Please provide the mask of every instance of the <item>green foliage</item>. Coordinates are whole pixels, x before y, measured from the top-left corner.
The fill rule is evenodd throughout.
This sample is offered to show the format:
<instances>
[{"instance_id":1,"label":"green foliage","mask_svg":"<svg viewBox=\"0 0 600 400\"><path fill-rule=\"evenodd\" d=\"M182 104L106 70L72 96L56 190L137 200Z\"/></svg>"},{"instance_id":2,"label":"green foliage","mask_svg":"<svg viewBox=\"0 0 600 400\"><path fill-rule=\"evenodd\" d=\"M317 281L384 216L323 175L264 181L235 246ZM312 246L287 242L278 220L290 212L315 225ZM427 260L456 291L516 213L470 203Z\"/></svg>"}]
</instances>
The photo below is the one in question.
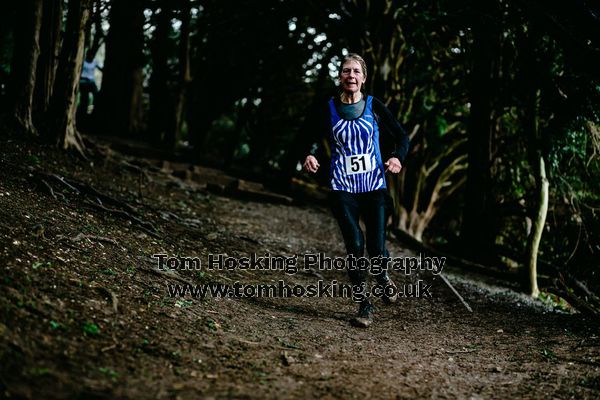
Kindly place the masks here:
<instances>
[{"instance_id":1,"label":"green foliage","mask_svg":"<svg viewBox=\"0 0 600 400\"><path fill-rule=\"evenodd\" d=\"M448 123L446 119L442 116L436 116L436 119L437 129L439 137L442 137L447 131L448 127Z\"/></svg>"},{"instance_id":2,"label":"green foliage","mask_svg":"<svg viewBox=\"0 0 600 400\"><path fill-rule=\"evenodd\" d=\"M109 378L111 379L109 380L115 381L118 379L119 375L116 371L110 368L106 367L101 367L97 369L100 371L98 372L100 372Z\"/></svg>"},{"instance_id":3,"label":"green foliage","mask_svg":"<svg viewBox=\"0 0 600 400\"><path fill-rule=\"evenodd\" d=\"M35 155L28 155L26 160L28 164L35 166L39 165L40 163L40 158Z\"/></svg>"},{"instance_id":4,"label":"green foliage","mask_svg":"<svg viewBox=\"0 0 600 400\"><path fill-rule=\"evenodd\" d=\"M50 325L53 330L57 330L62 328L62 325L59 323L53 320L51 320L50 323Z\"/></svg>"},{"instance_id":5,"label":"green foliage","mask_svg":"<svg viewBox=\"0 0 600 400\"><path fill-rule=\"evenodd\" d=\"M179 308L186 308L190 307L194 303L190 300L179 299L175 301L175 306Z\"/></svg>"},{"instance_id":6,"label":"green foliage","mask_svg":"<svg viewBox=\"0 0 600 400\"><path fill-rule=\"evenodd\" d=\"M215 321L211 319L208 319L207 321L207 325L209 329L213 331L217 331L219 329L220 325Z\"/></svg>"},{"instance_id":7,"label":"green foliage","mask_svg":"<svg viewBox=\"0 0 600 400\"><path fill-rule=\"evenodd\" d=\"M102 274L114 276L117 275L117 271L116 273L112 268L106 268L101 271Z\"/></svg>"},{"instance_id":8,"label":"green foliage","mask_svg":"<svg viewBox=\"0 0 600 400\"><path fill-rule=\"evenodd\" d=\"M552 362L556 360L557 358L556 354L551 350L549 349L544 348L539 350L539 353L543 356L546 361Z\"/></svg>"},{"instance_id":9,"label":"green foliage","mask_svg":"<svg viewBox=\"0 0 600 400\"><path fill-rule=\"evenodd\" d=\"M52 267L52 262L48 262L34 262L32 265L32 269L35 270L42 268L43 269Z\"/></svg>"},{"instance_id":10,"label":"green foliage","mask_svg":"<svg viewBox=\"0 0 600 400\"><path fill-rule=\"evenodd\" d=\"M570 312L574 311L573 310L572 306L566 301L564 299L553 294L542 291L539 295L539 299L545 303L550 305L555 308L558 308L564 311Z\"/></svg>"},{"instance_id":11,"label":"green foliage","mask_svg":"<svg viewBox=\"0 0 600 400\"><path fill-rule=\"evenodd\" d=\"M46 367L34 367L29 371L32 376L38 377L45 376L50 374L50 369Z\"/></svg>"},{"instance_id":12,"label":"green foliage","mask_svg":"<svg viewBox=\"0 0 600 400\"><path fill-rule=\"evenodd\" d=\"M98 336L100 332L99 326L94 323L88 321L84 323L83 328L84 335L88 336Z\"/></svg>"}]
</instances>

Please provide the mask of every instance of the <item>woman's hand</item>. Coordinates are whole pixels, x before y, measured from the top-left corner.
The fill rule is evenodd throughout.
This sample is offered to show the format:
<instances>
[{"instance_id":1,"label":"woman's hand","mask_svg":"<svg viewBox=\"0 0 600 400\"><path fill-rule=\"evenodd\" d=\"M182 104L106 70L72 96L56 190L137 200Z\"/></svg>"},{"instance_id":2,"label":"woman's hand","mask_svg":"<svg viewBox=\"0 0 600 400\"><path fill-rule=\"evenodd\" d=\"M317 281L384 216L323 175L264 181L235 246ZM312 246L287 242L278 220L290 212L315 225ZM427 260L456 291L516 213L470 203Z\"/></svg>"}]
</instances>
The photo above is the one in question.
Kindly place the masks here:
<instances>
[{"instance_id":1,"label":"woman's hand","mask_svg":"<svg viewBox=\"0 0 600 400\"><path fill-rule=\"evenodd\" d=\"M385 170L386 172L390 172L394 174L396 174L400 172L402 168L402 166L398 158L394 157L392 157L384 164L386 169Z\"/></svg>"},{"instance_id":2,"label":"woman's hand","mask_svg":"<svg viewBox=\"0 0 600 400\"><path fill-rule=\"evenodd\" d=\"M303 166L304 170L308 172L315 173L318 169L320 165L315 157L311 155L308 155L305 160Z\"/></svg>"}]
</instances>

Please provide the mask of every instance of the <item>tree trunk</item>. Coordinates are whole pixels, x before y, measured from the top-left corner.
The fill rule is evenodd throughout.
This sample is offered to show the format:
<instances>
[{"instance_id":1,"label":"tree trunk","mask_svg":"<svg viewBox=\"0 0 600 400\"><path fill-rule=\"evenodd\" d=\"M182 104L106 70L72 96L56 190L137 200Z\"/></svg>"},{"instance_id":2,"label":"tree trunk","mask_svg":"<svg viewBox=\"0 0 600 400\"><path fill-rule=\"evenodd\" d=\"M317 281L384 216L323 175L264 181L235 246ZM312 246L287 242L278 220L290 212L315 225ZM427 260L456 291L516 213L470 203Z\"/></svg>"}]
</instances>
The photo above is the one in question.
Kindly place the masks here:
<instances>
[{"instance_id":1,"label":"tree trunk","mask_svg":"<svg viewBox=\"0 0 600 400\"><path fill-rule=\"evenodd\" d=\"M137 135L146 130L144 119L143 87L144 76L143 69L143 62L134 68L131 74L131 82L130 80L131 89L129 95L128 107L129 111L126 122L125 131L132 135Z\"/></svg>"},{"instance_id":2,"label":"tree trunk","mask_svg":"<svg viewBox=\"0 0 600 400\"><path fill-rule=\"evenodd\" d=\"M51 128L51 132L58 144L64 149L74 148L83 154L83 145L75 124L77 92L84 54L85 26L89 17L91 0L71 0L68 4L68 13L65 33L54 90L51 98L49 119Z\"/></svg>"},{"instance_id":3,"label":"tree trunk","mask_svg":"<svg viewBox=\"0 0 600 400\"><path fill-rule=\"evenodd\" d=\"M181 22L179 52L179 75L177 84L174 95L174 117L172 125L168 129L165 139L165 144L168 148L173 149L175 145L177 138L181 136L181 132L185 107L186 107L187 93L191 81L190 58L190 33L191 11L191 1L185 0L181 10Z\"/></svg>"},{"instance_id":4,"label":"tree trunk","mask_svg":"<svg viewBox=\"0 0 600 400\"><path fill-rule=\"evenodd\" d=\"M37 64L35 95L33 105L34 114L41 117L45 115L48 110L53 90L58 63L61 38L61 32L63 13L63 0L44 0L42 21L40 37L40 55Z\"/></svg>"},{"instance_id":5,"label":"tree trunk","mask_svg":"<svg viewBox=\"0 0 600 400\"><path fill-rule=\"evenodd\" d=\"M152 43L152 70L150 78L150 99L149 132L151 141L155 144L159 144L164 140L173 112L172 101L168 86L169 77L168 58L167 50L171 28L171 21L173 14L167 0L163 0L158 3L161 12L158 15Z\"/></svg>"},{"instance_id":6,"label":"tree trunk","mask_svg":"<svg viewBox=\"0 0 600 400\"><path fill-rule=\"evenodd\" d=\"M143 104L142 99L143 67L145 63L143 52L144 39L143 28L144 23L143 4L142 0L113 0L110 16L110 27L106 42L106 56L103 74L102 88L99 94L97 106L94 111L94 120L99 124L102 131L114 135L127 135L136 134L143 130Z\"/></svg>"},{"instance_id":7,"label":"tree trunk","mask_svg":"<svg viewBox=\"0 0 600 400\"><path fill-rule=\"evenodd\" d=\"M544 158L540 155L539 163L535 169L538 194L538 201L536 213L533 223L533 229L528 241L527 251L530 291L530 295L535 298L539 296L539 291L537 283L537 256L547 214L549 194L549 183L546 174Z\"/></svg>"},{"instance_id":8,"label":"tree trunk","mask_svg":"<svg viewBox=\"0 0 600 400\"><path fill-rule=\"evenodd\" d=\"M232 35L220 28L221 24L199 24L197 28L197 37L207 37L206 41L200 41L195 51L200 56L194 72L194 79L189 87L187 100L189 104L188 108L193 111L187 114L188 134L189 141L196 150L197 158L201 159L210 140L209 133L212 123L224 112L228 110L234 102L243 96L247 89L241 81L223 77L227 75L231 77L238 73L240 66L232 65L231 60L236 60L230 49L240 44L231 42ZM224 2L210 1L202 4L203 8L202 17L209 21L215 17L216 21L226 19L233 2ZM247 69L245 73L251 76L257 72L251 61L244 64ZM239 3L245 7L245 2Z\"/></svg>"},{"instance_id":9,"label":"tree trunk","mask_svg":"<svg viewBox=\"0 0 600 400\"><path fill-rule=\"evenodd\" d=\"M471 106L468 127L468 141L467 145L468 159L466 190L466 197L461 234L464 252L475 260L481 262L490 261L494 242L493 224L491 220L490 199L492 123L492 100L494 96L494 83L495 51L498 39L494 26L492 5L477 5L480 9L478 17L473 26L473 60L470 102Z\"/></svg>"},{"instance_id":10,"label":"tree trunk","mask_svg":"<svg viewBox=\"0 0 600 400\"><path fill-rule=\"evenodd\" d=\"M12 118L16 128L21 133L37 134L32 117L32 106L36 77L36 68L40 52L39 39L42 18L43 0L23 0L18 3L17 21L16 26L14 52L11 67L11 87L10 94L12 102Z\"/></svg>"},{"instance_id":11,"label":"tree trunk","mask_svg":"<svg viewBox=\"0 0 600 400\"><path fill-rule=\"evenodd\" d=\"M523 90L523 128L527 141L527 156L536 181L536 196L532 196L532 203L529 207L532 221L531 231L527 237L526 252L527 259L529 292L532 297L538 297L539 293L537 282L537 256L547 214L549 191L549 183L546 177L544 154L542 147L542 135L539 124L540 119L539 114L541 90L540 89L542 77L546 75L547 67L540 59L539 46L541 39L537 31L529 26L524 26L517 36L519 48L521 78Z\"/></svg>"}]
</instances>

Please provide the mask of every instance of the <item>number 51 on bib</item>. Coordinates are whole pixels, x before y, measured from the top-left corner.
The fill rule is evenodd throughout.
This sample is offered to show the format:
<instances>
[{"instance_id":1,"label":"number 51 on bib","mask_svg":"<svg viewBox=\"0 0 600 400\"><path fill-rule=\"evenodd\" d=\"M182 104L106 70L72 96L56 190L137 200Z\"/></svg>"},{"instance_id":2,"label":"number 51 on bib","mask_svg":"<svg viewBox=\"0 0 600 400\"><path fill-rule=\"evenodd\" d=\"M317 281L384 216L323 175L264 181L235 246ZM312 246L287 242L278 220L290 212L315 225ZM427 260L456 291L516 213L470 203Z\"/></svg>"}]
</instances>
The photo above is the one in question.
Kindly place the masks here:
<instances>
[{"instance_id":1,"label":"number 51 on bib","mask_svg":"<svg viewBox=\"0 0 600 400\"><path fill-rule=\"evenodd\" d=\"M346 174L351 175L373 171L374 167L371 162L371 157L367 154L357 154L355 155L345 156L345 160Z\"/></svg>"}]
</instances>

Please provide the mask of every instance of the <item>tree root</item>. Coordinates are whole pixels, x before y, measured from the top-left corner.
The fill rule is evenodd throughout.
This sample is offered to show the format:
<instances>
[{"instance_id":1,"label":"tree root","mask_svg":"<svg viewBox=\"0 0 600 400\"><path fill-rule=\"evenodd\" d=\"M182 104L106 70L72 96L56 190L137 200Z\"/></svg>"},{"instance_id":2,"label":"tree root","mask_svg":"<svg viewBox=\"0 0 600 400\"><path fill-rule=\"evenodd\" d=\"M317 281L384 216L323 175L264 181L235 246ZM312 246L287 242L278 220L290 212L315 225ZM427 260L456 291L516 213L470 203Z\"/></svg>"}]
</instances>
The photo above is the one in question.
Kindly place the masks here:
<instances>
[{"instance_id":1,"label":"tree root","mask_svg":"<svg viewBox=\"0 0 600 400\"><path fill-rule=\"evenodd\" d=\"M55 192L50 183L57 183L67 188L83 198L85 203L92 207L130 221L136 224L146 233L155 238L160 238L154 225L136 216L137 212L136 208L127 203L107 195L84 183L57 175L36 170L29 170L35 180L41 184L52 197L56 199L58 194L65 198L61 193ZM72 239L72 241L77 241L86 238L116 244L112 239L88 236L78 237ZM120 208L122 209L108 208L105 204Z\"/></svg>"},{"instance_id":2,"label":"tree root","mask_svg":"<svg viewBox=\"0 0 600 400\"><path fill-rule=\"evenodd\" d=\"M72 242L78 242L82 240L87 239L92 241L96 241L109 243L121 248L124 249L118 242L113 239L105 237L100 236L88 235L80 233L73 237L69 237L62 235L57 236L58 241L69 240Z\"/></svg>"},{"instance_id":3,"label":"tree root","mask_svg":"<svg viewBox=\"0 0 600 400\"><path fill-rule=\"evenodd\" d=\"M95 203L88 200L84 203L94 208L99 209L99 210L107 212L111 214L131 221L136 223L142 230L151 236L156 238L160 238L155 227L150 223L143 220L127 212L120 210L108 208L104 206L100 203Z\"/></svg>"},{"instance_id":4,"label":"tree root","mask_svg":"<svg viewBox=\"0 0 600 400\"><path fill-rule=\"evenodd\" d=\"M118 299L115 293L112 291L104 287L100 286L95 286L95 289L98 291L102 294L110 298L113 312L116 314L118 313Z\"/></svg>"}]
</instances>

